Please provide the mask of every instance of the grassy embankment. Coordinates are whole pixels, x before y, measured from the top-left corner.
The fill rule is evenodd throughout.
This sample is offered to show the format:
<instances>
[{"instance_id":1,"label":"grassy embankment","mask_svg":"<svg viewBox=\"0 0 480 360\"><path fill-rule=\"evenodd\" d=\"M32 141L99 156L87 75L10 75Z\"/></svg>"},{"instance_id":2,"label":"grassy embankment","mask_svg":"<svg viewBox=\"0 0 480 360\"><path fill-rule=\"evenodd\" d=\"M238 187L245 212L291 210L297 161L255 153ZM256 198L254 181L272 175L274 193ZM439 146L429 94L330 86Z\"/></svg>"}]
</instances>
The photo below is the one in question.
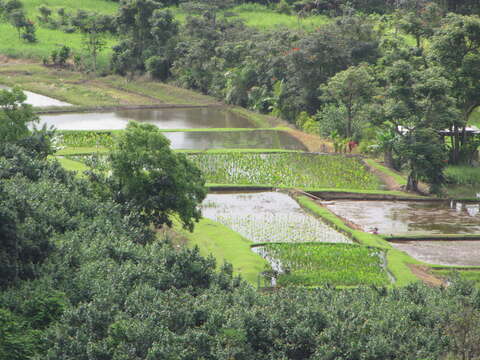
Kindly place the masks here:
<instances>
[{"instance_id":1,"label":"grassy embankment","mask_svg":"<svg viewBox=\"0 0 480 360\"><path fill-rule=\"evenodd\" d=\"M394 179L397 184L401 186L407 185L407 181L405 177L389 168L385 166L380 164L376 161L373 159L365 159L364 161L369 165L371 166L380 172Z\"/></svg>"},{"instance_id":2,"label":"grassy embankment","mask_svg":"<svg viewBox=\"0 0 480 360\"><path fill-rule=\"evenodd\" d=\"M225 262L232 263L234 274L239 275L253 285L258 283L260 273L269 267L268 262L259 255L251 251L251 246L253 243L229 228L217 222L207 219L203 219L195 226L195 230L191 233L182 229L176 224L175 229L188 239L188 247L198 246L200 253L204 256L213 255L217 262L217 266L221 266Z\"/></svg>"}]
</instances>

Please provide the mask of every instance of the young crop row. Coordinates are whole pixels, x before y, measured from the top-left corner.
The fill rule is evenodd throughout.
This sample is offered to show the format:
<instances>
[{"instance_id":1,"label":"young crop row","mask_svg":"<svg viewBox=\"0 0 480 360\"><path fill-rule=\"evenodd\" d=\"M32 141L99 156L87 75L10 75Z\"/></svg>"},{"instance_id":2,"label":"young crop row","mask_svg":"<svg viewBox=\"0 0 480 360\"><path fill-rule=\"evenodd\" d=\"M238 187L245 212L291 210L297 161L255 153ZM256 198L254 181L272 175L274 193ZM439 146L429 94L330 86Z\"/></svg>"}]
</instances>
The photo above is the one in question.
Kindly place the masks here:
<instances>
[{"instance_id":1,"label":"young crop row","mask_svg":"<svg viewBox=\"0 0 480 360\"><path fill-rule=\"evenodd\" d=\"M203 216L218 222L230 228L255 243L283 242L287 243L310 242L344 242L352 242L349 238L330 227L318 219L304 212L296 202L286 194L270 192L242 194L209 194L206 200L202 205Z\"/></svg>"},{"instance_id":2,"label":"young crop row","mask_svg":"<svg viewBox=\"0 0 480 360\"><path fill-rule=\"evenodd\" d=\"M354 244L312 244L270 244L254 249L272 263L273 269L278 271L277 284L281 286L290 285L317 286L325 285L342 286L372 285L381 286L388 285L389 278L382 266L383 262L381 250L374 249Z\"/></svg>"},{"instance_id":3,"label":"young crop row","mask_svg":"<svg viewBox=\"0 0 480 360\"><path fill-rule=\"evenodd\" d=\"M57 131L57 143L59 146L70 147L105 147L109 148L113 146L114 139L113 141L114 134L110 131L67 131Z\"/></svg>"},{"instance_id":4,"label":"young crop row","mask_svg":"<svg viewBox=\"0 0 480 360\"><path fill-rule=\"evenodd\" d=\"M342 156L316 155L296 153L270 154L238 153L226 153L224 154L192 154L188 156L203 172L208 182L223 184L262 184L274 186L331 188L344 188L368 190L378 189L380 185L378 179L366 169L362 163L355 158L350 158Z\"/></svg>"}]
</instances>

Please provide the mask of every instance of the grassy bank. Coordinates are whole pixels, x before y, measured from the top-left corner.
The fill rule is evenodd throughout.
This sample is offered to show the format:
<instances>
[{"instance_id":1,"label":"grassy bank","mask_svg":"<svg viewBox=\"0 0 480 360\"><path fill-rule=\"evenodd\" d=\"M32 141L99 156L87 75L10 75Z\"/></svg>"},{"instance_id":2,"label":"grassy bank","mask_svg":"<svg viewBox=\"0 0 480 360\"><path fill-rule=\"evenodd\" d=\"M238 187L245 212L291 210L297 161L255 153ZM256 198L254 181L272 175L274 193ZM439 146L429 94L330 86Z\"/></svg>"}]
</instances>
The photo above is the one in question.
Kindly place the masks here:
<instances>
[{"instance_id":1,"label":"grassy bank","mask_svg":"<svg viewBox=\"0 0 480 360\"><path fill-rule=\"evenodd\" d=\"M185 105L204 106L218 103L214 98L202 95L192 91L175 87L170 85L145 79L128 80L119 76L112 75L104 77L93 77L85 74L64 69L48 68L38 64L9 64L0 67L0 83L11 86L17 85L24 89L55 98L76 105L82 106L84 110L89 107L93 109L105 106L160 105L170 104L175 105Z\"/></svg>"},{"instance_id":2,"label":"grassy bank","mask_svg":"<svg viewBox=\"0 0 480 360\"><path fill-rule=\"evenodd\" d=\"M239 275L253 285L257 284L260 273L269 267L268 262L250 249L253 243L227 227L208 219L202 219L195 227L194 233L190 233L177 227L177 229L187 240L187 245L191 247L198 246L203 256L213 255L217 261L217 265L220 266L225 262L229 262L233 265L234 273Z\"/></svg>"},{"instance_id":3,"label":"grassy bank","mask_svg":"<svg viewBox=\"0 0 480 360\"><path fill-rule=\"evenodd\" d=\"M366 159L363 161L375 169L388 176L394 179L397 184L401 186L403 186L407 184L407 182L406 178L398 173L387 167L378 163L378 162L373 159Z\"/></svg>"}]
</instances>

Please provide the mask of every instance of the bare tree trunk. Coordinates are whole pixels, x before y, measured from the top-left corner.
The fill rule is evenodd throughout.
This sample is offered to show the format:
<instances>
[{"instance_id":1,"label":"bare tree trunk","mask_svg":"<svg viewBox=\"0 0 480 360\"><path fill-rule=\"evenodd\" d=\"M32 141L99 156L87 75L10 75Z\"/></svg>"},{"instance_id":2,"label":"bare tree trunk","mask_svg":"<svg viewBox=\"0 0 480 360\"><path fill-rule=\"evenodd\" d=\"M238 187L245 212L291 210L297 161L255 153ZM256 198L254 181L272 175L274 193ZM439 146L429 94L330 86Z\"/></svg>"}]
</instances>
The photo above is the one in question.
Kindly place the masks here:
<instances>
[{"instance_id":1,"label":"bare tree trunk","mask_svg":"<svg viewBox=\"0 0 480 360\"><path fill-rule=\"evenodd\" d=\"M408 177L406 189L407 191L418 192L418 181L414 173L415 172L411 172Z\"/></svg>"}]
</instances>

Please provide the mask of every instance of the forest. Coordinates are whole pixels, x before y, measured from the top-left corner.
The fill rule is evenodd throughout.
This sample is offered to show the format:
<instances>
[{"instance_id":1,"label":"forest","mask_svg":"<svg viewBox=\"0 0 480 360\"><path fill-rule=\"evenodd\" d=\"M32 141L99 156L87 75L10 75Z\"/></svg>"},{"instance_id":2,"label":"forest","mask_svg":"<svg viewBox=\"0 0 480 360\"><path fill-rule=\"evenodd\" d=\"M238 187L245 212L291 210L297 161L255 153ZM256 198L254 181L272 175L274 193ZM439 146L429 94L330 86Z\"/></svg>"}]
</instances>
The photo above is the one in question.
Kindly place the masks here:
<instances>
[{"instance_id":1,"label":"forest","mask_svg":"<svg viewBox=\"0 0 480 360\"><path fill-rule=\"evenodd\" d=\"M353 142L362 156L382 157L385 165L399 177L410 197L425 183L431 196L452 196L450 187L479 185L478 157L480 138L467 136L469 127L479 124L480 86L480 4L474 0L351 0L256 0L118 0L87 1L72 5L66 1L0 0L0 54L14 64L0 65L0 82L10 87L0 91L0 360L158 360L260 360L299 359L371 360L390 359L433 360L480 359L480 286L457 272L440 286L428 286L416 280L392 285L382 261L400 258L383 237L333 226L343 236L361 244L313 245L317 233L294 230L287 236L303 238L296 244L267 240L259 244L293 266L274 288L255 286L256 274L242 278L235 264L205 253L197 246L181 246L177 235L210 225L202 222L202 212L216 209L213 201L201 207L213 185L248 186L344 191L399 196L381 189L380 180L356 158L344 156ZM322 137L334 148L335 156L313 157L296 150L193 152L177 151L156 125L130 121L124 130L57 130L38 125L42 115L17 85L25 85L76 105L82 111L122 104L152 106L159 102L201 107L219 102L251 111L259 131L282 131L267 122L273 118L304 133ZM307 257L315 271L323 274L321 287L311 273L298 278L294 267ZM222 215L221 220L240 233L251 224ZM346 274L326 274L340 262L333 255L341 247ZM82 173L65 169L67 161L81 165ZM300 196L297 202L305 208L313 206ZM322 233L307 221L301 225Z\"/></svg>"}]
</instances>

